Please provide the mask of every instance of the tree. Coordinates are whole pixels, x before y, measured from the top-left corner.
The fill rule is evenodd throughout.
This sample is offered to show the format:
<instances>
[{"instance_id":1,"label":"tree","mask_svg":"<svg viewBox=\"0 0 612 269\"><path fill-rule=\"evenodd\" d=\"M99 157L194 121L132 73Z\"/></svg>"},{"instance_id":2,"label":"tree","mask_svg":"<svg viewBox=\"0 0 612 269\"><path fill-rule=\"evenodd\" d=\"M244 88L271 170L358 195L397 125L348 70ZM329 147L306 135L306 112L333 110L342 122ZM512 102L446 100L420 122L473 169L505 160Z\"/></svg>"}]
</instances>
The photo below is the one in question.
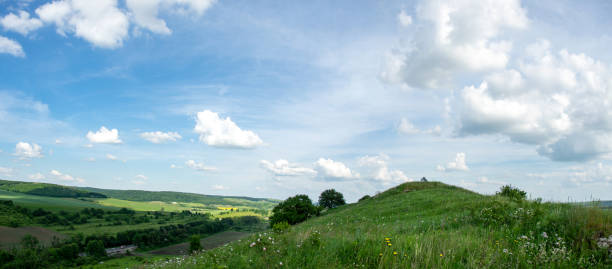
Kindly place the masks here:
<instances>
[{"instance_id":1,"label":"tree","mask_svg":"<svg viewBox=\"0 0 612 269\"><path fill-rule=\"evenodd\" d=\"M190 239L190 246L189 251L192 252L198 251L202 249L202 247L199 235L192 235Z\"/></svg>"},{"instance_id":2,"label":"tree","mask_svg":"<svg viewBox=\"0 0 612 269\"><path fill-rule=\"evenodd\" d=\"M272 226L277 223L285 221L292 225L302 222L308 218L317 214L317 210L310 199L307 195L302 194L289 198L275 206L272 212L273 214L270 218L270 222Z\"/></svg>"},{"instance_id":3,"label":"tree","mask_svg":"<svg viewBox=\"0 0 612 269\"><path fill-rule=\"evenodd\" d=\"M26 249L34 249L38 248L39 244L39 240L35 237L29 234L26 234L21 240L21 246Z\"/></svg>"},{"instance_id":4,"label":"tree","mask_svg":"<svg viewBox=\"0 0 612 269\"><path fill-rule=\"evenodd\" d=\"M428 180L424 177L422 177L420 181L423 182L428 182Z\"/></svg>"},{"instance_id":5,"label":"tree","mask_svg":"<svg viewBox=\"0 0 612 269\"><path fill-rule=\"evenodd\" d=\"M319 197L319 205L326 208L334 208L338 206L346 204L346 203L343 197L342 193L338 192L334 189L329 189L324 191L323 191Z\"/></svg>"},{"instance_id":6,"label":"tree","mask_svg":"<svg viewBox=\"0 0 612 269\"><path fill-rule=\"evenodd\" d=\"M91 256L98 257L102 257L106 256L106 250L105 250L103 242L100 240L92 240L87 243L86 248L86 250L85 248L87 254Z\"/></svg>"}]
</instances>

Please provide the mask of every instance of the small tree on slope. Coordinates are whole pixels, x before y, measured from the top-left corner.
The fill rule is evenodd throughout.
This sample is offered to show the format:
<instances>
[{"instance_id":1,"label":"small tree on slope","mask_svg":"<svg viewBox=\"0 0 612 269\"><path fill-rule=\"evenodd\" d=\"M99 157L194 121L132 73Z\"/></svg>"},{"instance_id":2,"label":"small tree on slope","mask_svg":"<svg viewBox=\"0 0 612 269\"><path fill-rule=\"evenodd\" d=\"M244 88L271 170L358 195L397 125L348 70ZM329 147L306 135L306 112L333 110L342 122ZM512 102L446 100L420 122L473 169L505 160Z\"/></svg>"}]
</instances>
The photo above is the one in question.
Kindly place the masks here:
<instances>
[{"instance_id":1,"label":"small tree on slope","mask_svg":"<svg viewBox=\"0 0 612 269\"><path fill-rule=\"evenodd\" d=\"M334 189L329 189L324 191L323 191L319 197L319 205L326 208L334 208L338 206L346 204L346 203L343 197L342 193L338 192Z\"/></svg>"}]
</instances>

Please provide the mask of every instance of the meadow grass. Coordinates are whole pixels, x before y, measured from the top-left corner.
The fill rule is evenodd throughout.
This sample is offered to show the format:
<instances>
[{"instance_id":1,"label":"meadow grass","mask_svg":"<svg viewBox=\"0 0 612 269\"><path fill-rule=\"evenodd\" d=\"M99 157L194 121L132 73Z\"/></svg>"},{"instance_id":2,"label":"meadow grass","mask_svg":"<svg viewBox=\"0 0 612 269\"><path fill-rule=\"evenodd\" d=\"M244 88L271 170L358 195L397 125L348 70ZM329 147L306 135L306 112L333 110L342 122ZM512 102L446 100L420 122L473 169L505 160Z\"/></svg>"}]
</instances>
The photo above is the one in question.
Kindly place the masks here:
<instances>
[{"instance_id":1,"label":"meadow grass","mask_svg":"<svg viewBox=\"0 0 612 269\"><path fill-rule=\"evenodd\" d=\"M20 206L32 209L42 208L46 210L57 212L61 210L72 212L79 211L85 208L99 208L107 210L116 210L120 208L107 206L89 201L89 199L61 198L55 197L41 196L0 190L0 200L11 200Z\"/></svg>"},{"instance_id":2,"label":"meadow grass","mask_svg":"<svg viewBox=\"0 0 612 269\"><path fill-rule=\"evenodd\" d=\"M294 226L284 233L265 232L256 234L249 238L209 251L146 265L145 268L382 268L610 268L612 264L607 252L596 247L593 242L597 237L612 234L612 217L609 212L596 208L554 203L542 203L538 201L516 201L503 197L482 195L456 187L434 182L423 183L419 182L403 184L366 200L327 211L323 215Z\"/></svg>"}]
</instances>

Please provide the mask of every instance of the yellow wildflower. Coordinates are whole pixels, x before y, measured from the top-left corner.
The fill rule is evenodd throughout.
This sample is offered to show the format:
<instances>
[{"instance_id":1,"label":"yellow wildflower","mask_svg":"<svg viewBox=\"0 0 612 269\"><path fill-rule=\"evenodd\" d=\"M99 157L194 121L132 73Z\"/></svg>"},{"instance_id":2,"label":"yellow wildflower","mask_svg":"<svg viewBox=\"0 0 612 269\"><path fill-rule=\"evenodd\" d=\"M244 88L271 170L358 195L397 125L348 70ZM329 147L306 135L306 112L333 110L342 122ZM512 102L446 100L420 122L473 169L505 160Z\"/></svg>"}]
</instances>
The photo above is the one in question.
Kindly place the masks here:
<instances>
[{"instance_id":1,"label":"yellow wildflower","mask_svg":"<svg viewBox=\"0 0 612 269\"><path fill-rule=\"evenodd\" d=\"M393 255L397 255L398 254L395 250L393 253Z\"/></svg>"}]
</instances>

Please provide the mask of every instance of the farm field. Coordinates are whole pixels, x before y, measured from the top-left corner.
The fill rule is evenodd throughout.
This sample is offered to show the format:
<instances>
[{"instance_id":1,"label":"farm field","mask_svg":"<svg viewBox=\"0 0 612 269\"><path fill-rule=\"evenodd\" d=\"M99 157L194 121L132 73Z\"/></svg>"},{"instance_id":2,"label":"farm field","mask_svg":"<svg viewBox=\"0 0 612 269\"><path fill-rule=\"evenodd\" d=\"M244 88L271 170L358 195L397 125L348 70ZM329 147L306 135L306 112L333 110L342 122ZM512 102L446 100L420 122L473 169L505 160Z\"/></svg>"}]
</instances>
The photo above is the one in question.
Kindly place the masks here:
<instances>
[{"instance_id":1,"label":"farm field","mask_svg":"<svg viewBox=\"0 0 612 269\"><path fill-rule=\"evenodd\" d=\"M58 239L65 239L66 235L57 232L52 230L40 227L20 227L16 228L0 226L0 249L4 249L7 250L13 247L18 247L20 242L22 238L28 234L34 236L44 245L49 246L55 236Z\"/></svg>"},{"instance_id":2,"label":"farm field","mask_svg":"<svg viewBox=\"0 0 612 269\"><path fill-rule=\"evenodd\" d=\"M47 210L54 211L56 212L61 210L68 211L78 211L87 208L96 208L108 210L115 210L120 208L107 206L93 202L87 198L81 198L82 200L75 198L68 198L52 197L27 194L2 190L0 190L0 200L11 200L24 207L32 209L43 208Z\"/></svg>"}]
</instances>

